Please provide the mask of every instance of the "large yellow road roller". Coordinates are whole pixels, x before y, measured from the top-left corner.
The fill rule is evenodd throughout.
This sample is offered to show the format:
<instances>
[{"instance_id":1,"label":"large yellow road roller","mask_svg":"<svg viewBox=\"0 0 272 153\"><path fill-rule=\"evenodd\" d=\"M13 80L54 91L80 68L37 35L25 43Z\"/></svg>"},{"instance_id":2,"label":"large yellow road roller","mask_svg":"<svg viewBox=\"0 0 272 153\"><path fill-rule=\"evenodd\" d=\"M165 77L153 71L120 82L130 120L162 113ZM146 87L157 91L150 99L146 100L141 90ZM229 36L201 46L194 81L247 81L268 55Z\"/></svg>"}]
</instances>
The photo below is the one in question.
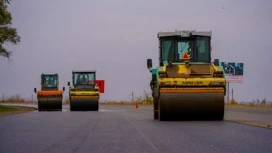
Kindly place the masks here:
<instances>
[{"instance_id":1,"label":"large yellow road roller","mask_svg":"<svg viewBox=\"0 0 272 153\"><path fill-rule=\"evenodd\" d=\"M159 66L152 69L152 59L147 59L147 67L152 75L150 86L152 91L153 101L153 107L154 119L159 119L160 121L167 120L224 120L224 97L226 93L226 80L223 68L219 64L219 59L215 59L212 63L211 56L211 41L212 31L187 31L158 32L159 46Z\"/></svg>"}]
</instances>

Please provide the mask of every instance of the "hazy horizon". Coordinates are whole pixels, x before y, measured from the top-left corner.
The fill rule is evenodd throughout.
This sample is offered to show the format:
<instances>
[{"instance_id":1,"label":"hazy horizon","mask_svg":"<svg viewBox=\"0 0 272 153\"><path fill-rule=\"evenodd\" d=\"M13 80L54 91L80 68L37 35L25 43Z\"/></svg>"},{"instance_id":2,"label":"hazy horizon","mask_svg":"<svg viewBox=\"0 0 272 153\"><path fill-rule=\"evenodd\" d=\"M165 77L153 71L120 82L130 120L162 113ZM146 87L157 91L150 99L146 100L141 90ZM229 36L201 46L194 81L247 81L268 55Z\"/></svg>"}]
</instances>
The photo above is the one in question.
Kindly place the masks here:
<instances>
[{"instance_id":1,"label":"hazy horizon","mask_svg":"<svg viewBox=\"0 0 272 153\"><path fill-rule=\"evenodd\" d=\"M133 90L135 97L143 95L144 90L150 92L149 84L151 76L146 67L146 58L153 58L153 66L158 66L158 47L157 32L162 31L187 30L212 30L212 59L217 58L225 62L244 62L244 82L240 84L231 84L230 87L234 89L234 98L239 101L250 101L265 98L270 101L272 100L271 87L272 72L268 66L272 65L272 46L269 37L272 33L271 29L272 25L271 11L272 1L266 0L261 1L249 0L212 0L206 1L198 0L188 1L176 0L164 1L160 0L146 1L141 0L135 1L116 0L112 1L90 1L86 0L78 1L67 0L57 1L49 0L45 1L31 0L20 1L16 0L8 6L13 18L13 27L16 27L21 38L21 44L7 47L13 51L11 64L2 56L0 62L1 66L0 94L7 96L18 94L25 98L31 98L32 93L35 97L33 88L40 88L40 73L59 73L61 89L64 85L66 89L64 97L68 96L68 89L67 82L71 80L73 69L97 69L97 79L105 79L105 93L101 95L101 100L129 100Z\"/></svg>"}]
</instances>

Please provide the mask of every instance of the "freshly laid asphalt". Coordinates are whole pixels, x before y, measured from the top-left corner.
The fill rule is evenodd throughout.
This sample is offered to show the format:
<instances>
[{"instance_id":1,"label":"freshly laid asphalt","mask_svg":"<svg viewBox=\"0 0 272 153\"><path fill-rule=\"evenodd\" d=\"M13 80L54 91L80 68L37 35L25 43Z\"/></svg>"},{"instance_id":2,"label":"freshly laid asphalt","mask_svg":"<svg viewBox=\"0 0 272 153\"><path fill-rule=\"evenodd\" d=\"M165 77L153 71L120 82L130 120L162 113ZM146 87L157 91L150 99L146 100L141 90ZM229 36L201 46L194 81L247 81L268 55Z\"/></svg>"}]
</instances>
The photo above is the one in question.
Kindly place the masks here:
<instances>
[{"instance_id":1,"label":"freshly laid asphalt","mask_svg":"<svg viewBox=\"0 0 272 153\"><path fill-rule=\"evenodd\" d=\"M2 117L0 119L0 152L3 153L47 153L55 153L59 152L66 153L119 153L123 152L134 153L156 153L158 152L169 153L173 152L178 153L231 153L272 153L272 129L231 122L227 120L223 121L175 121L161 122L153 119L152 107L148 106L140 106L137 110L135 106L107 105L101 105L99 112L70 112L67 108L62 111L56 112L40 112L36 111L27 113ZM254 110L246 110L226 108L225 119L236 118L238 120L252 119L264 124L270 124L272 116L271 109L266 111ZM254 115L255 117L249 116Z\"/></svg>"}]
</instances>

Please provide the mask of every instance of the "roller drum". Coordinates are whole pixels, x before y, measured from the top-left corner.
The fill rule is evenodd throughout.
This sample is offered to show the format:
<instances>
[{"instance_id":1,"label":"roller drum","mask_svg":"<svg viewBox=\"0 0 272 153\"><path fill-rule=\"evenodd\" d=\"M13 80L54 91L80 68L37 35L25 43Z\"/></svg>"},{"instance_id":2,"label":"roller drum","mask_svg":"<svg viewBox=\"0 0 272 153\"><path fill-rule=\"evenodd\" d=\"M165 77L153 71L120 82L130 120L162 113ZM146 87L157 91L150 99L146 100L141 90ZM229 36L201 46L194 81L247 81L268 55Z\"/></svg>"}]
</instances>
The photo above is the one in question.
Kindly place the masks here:
<instances>
[{"instance_id":1,"label":"roller drum","mask_svg":"<svg viewBox=\"0 0 272 153\"><path fill-rule=\"evenodd\" d=\"M158 118L158 113L159 115L158 110L158 99L157 98L153 98L153 117L156 121Z\"/></svg>"},{"instance_id":2,"label":"roller drum","mask_svg":"<svg viewBox=\"0 0 272 153\"><path fill-rule=\"evenodd\" d=\"M157 120L159 115L157 114L159 114L158 110L159 112L158 108L159 96L158 89L156 88L154 88L154 92L152 93L153 99L153 116L155 120Z\"/></svg>"},{"instance_id":3,"label":"roller drum","mask_svg":"<svg viewBox=\"0 0 272 153\"><path fill-rule=\"evenodd\" d=\"M62 97L39 97L38 100L38 110L41 111L61 111L62 109Z\"/></svg>"},{"instance_id":4,"label":"roller drum","mask_svg":"<svg viewBox=\"0 0 272 153\"><path fill-rule=\"evenodd\" d=\"M159 119L162 120L168 120L175 119L188 120L195 119L199 120L200 119L208 120L223 120L224 114L224 93L178 93L172 92L174 93L160 93L159 104Z\"/></svg>"},{"instance_id":5,"label":"roller drum","mask_svg":"<svg viewBox=\"0 0 272 153\"><path fill-rule=\"evenodd\" d=\"M72 100L71 98L70 105L70 111L98 111L99 107L99 100L97 99L91 99L81 98L83 99L77 98L73 98Z\"/></svg>"}]
</instances>

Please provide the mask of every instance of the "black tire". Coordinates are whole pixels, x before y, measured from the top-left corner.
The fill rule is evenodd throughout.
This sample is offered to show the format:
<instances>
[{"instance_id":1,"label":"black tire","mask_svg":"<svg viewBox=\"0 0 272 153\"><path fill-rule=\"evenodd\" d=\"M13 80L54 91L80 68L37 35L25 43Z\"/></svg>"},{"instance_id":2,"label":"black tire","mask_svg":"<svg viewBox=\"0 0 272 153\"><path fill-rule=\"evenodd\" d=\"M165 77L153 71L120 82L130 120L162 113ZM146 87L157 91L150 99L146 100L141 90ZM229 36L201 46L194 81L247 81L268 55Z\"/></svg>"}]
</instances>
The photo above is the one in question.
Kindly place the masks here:
<instances>
[{"instance_id":1,"label":"black tire","mask_svg":"<svg viewBox=\"0 0 272 153\"><path fill-rule=\"evenodd\" d=\"M219 103L220 104L216 107L218 107L218 111L214 116L214 120L219 121L223 121L224 120L225 104L223 100L221 101L223 102Z\"/></svg>"},{"instance_id":2,"label":"black tire","mask_svg":"<svg viewBox=\"0 0 272 153\"><path fill-rule=\"evenodd\" d=\"M159 93L157 87L155 87L153 93L153 116L154 120L160 119L159 118L159 105L158 107L159 103Z\"/></svg>"},{"instance_id":3,"label":"black tire","mask_svg":"<svg viewBox=\"0 0 272 153\"><path fill-rule=\"evenodd\" d=\"M218 113L217 112L214 116L214 120L219 121L223 121L224 119L224 109L222 112Z\"/></svg>"},{"instance_id":4,"label":"black tire","mask_svg":"<svg viewBox=\"0 0 272 153\"><path fill-rule=\"evenodd\" d=\"M98 102L94 110L94 111L98 111L99 109L99 104Z\"/></svg>"},{"instance_id":5,"label":"black tire","mask_svg":"<svg viewBox=\"0 0 272 153\"><path fill-rule=\"evenodd\" d=\"M71 104L70 105L70 111L73 111L73 108Z\"/></svg>"},{"instance_id":6,"label":"black tire","mask_svg":"<svg viewBox=\"0 0 272 153\"><path fill-rule=\"evenodd\" d=\"M43 111L43 109L44 109L42 104L39 102L38 103L38 111Z\"/></svg>"},{"instance_id":7,"label":"black tire","mask_svg":"<svg viewBox=\"0 0 272 153\"><path fill-rule=\"evenodd\" d=\"M222 113L218 113L218 115L215 120L219 121L223 121L224 119L224 114Z\"/></svg>"},{"instance_id":8,"label":"black tire","mask_svg":"<svg viewBox=\"0 0 272 153\"><path fill-rule=\"evenodd\" d=\"M166 121L167 120L166 116L168 116L162 111L161 107L162 109L162 105L159 99L158 102L158 117L159 121Z\"/></svg>"},{"instance_id":9,"label":"black tire","mask_svg":"<svg viewBox=\"0 0 272 153\"><path fill-rule=\"evenodd\" d=\"M159 112L158 107L158 99L154 98L153 99L153 112L154 118L156 121L159 117L159 113L158 110Z\"/></svg>"}]
</instances>

